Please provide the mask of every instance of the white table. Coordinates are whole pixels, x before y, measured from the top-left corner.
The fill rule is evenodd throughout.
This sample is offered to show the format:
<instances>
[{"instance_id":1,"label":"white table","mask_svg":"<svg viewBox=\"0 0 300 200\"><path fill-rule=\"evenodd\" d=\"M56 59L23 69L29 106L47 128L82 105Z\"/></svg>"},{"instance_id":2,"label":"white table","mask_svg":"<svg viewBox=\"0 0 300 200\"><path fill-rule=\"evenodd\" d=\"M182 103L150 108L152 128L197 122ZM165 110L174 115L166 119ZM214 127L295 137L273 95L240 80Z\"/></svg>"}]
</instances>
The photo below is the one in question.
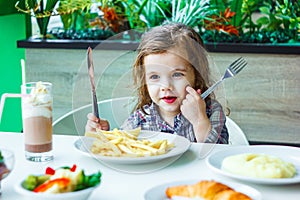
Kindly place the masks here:
<instances>
[{"instance_id":1,"label":"white table","mask_svg":"<svg viewBox=\"0 0 300 200\"><path fill-rule=\"evenodd\" d=\"M51 162L37 163L27 161L24 156L24 145L23 134L17 133L0 132L0 146L12 149L15 153L16 158L15 167L13 171L7 178L2 181L2 195L1 200L20 200L24 198L14 191L14 185L30 173L35 174L43 173L47 166L61 166L66 165L71 166L76 163L80 168L85 169L87 174L96 172L99 169L102 173L102 184L93 193L88 200L117 200L121 199L140 200L144 199L144 193L149 189L157 185L169 182L194 179L204 180L202 179L213 179L243 183L253 187L262 193L263 200L283 200L281 199L295 200L300 198L300 184L272 186L246 183L231 179L215 174L206 166L205 159L197 159L196 155L198 154L200 148L209 148L208 144L193 144L187 152L179 159L170 165L162 169L153 172L136 174L120 172L102 164L97 160L83 155L74 148L73 144L80 136L70 136L54 135L53 142L55 159ZM212 151L214 152L231 147L227 145L215 145Z\"/></svg>"}]
</instances>

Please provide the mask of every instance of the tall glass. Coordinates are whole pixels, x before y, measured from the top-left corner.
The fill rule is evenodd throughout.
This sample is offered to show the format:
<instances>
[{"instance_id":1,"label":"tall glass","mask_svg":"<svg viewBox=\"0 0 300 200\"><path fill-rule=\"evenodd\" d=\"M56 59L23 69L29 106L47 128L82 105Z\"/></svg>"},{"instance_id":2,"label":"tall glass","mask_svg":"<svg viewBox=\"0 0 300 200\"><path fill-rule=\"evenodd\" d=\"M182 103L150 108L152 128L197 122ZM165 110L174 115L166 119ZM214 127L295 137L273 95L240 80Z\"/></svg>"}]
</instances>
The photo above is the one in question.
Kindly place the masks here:
<instances>
[{"instance_id":1,"label":"tall glass","mask_svg":"<svg viewBox=\"0 0 300 200\"><path fill-rule=\"evenodd\" d=\"M52 88L52 84L47 82L30 82L21 86L21 90L23 95L22 100L22 112L23 128L25 143L25 155L27 160L39 162L48 161L53 159L52 146L52 107L53 101Z\"/></svg>"}]
</instances>

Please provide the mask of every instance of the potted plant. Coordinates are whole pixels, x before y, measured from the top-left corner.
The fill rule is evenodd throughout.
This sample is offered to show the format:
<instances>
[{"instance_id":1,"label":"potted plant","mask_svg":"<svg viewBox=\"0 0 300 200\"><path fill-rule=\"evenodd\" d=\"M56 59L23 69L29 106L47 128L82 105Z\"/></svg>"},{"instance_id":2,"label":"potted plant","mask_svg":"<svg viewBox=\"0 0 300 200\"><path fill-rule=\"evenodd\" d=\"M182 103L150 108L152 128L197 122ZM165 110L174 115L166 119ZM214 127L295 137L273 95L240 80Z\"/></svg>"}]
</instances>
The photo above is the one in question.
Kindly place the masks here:
<instances>
[{"instance_id":1,"label":"potted plant","mask_svg":"<svg viewBox=\"0 0 300 200\"><path fill-rule=\"evenodd\" d=\"M44 39L47 38L47 29L49 22L51 16L58 15L64 15L73 13L78 11L79 10L83 10L88 8L92 5L90 0L76 0L72 1L70 0L66 1L52 0L24 0L25 4L23 8L19 6L20 1L17 2L15 6L17 10L21 12L26 13L36 18L40 33ZM55 7L58 2L60 2L60 6L57 10Z\"/></svg>"},{"instance_id":2,"label":"potted plant","mask_svg":"<svg viewBox=\"0 0 300 200\"><path fill-rule=\"evenodd\" d=\"M97 43L126 30L134 29L136 34L127 34L118 35L118 39L125 40L138 41L141 34L147 29L159 25L166 21L182 22L196 29L202 37L207 47L210 51L233 52L238 51L233 48L237 47L239 51L244 50L250 52L262 51L271 52L284 52L291 49L293 54L297 51L294 47L299 45L300 14L300 2L291 0L266 0L262 2L258 0L250 0L246 1L234 0L189 0L185 1L181 0L171 0L167 1L151 0L128 0L124 1L110 0L97 0L93 1L73 0L47 0L46 9L42 12L40 0L25 0L28 9L21 11L29 13L35 13L44 37L46 36L46 29L50 16L55 14L60 15L63 24L63 28L49 30L50 35L55 39L82 40L96 40ZM59 2L58 7L54 10L55 2ZM95 4L98 10L92 9Z\"/></svg>"}]
</instances>

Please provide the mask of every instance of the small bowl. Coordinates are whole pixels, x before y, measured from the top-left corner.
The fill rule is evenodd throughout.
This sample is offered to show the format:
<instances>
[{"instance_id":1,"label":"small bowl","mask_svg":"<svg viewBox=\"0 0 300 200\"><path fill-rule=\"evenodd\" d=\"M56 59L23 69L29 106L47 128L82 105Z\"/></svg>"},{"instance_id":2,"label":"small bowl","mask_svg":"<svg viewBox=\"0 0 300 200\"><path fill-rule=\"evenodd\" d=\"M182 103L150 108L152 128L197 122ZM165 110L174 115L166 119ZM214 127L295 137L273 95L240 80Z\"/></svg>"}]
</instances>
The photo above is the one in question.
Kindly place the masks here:
<instances>
[{"instance_id":1,"label":"small bowl","mask_svg":"<svg viewBox=\"0 0 300 200\"><path fill-rule=\"evenodd\" d=\"M51 200L55 199L56 200L75 200L73 199L80 200L86 200L99 185L82 190L72 192L60 193L56 194L42 193L36 193L28 190L22 187L21 182L15 185L15 190L20 194L23 196L28 198L29 199L34 199Z\"/></svg>"}]
</instances>

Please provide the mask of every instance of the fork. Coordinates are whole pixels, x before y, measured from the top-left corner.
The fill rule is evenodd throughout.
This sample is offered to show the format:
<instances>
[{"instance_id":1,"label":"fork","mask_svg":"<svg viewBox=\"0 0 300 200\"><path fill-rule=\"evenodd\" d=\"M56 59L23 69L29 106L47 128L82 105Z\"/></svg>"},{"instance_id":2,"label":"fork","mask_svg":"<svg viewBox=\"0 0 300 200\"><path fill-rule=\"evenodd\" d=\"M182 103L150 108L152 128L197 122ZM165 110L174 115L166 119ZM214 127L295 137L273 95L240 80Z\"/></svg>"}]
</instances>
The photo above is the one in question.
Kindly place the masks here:
<instances>
[{"instance_id":1,"label":"fork","mask_svg":"<svg viewBox=\"0 0 300 200\"><path fill-rule=\"evenodd\" d=\"M222 78L210 87L203 93L201 94L201 98L204 99L212 92L216 89L216 88L222 81L226 79L234 76L238 74L247 64L246 60L244 58L240 57L229 65L224 74Z\"/></svg>"}]
</instances>

